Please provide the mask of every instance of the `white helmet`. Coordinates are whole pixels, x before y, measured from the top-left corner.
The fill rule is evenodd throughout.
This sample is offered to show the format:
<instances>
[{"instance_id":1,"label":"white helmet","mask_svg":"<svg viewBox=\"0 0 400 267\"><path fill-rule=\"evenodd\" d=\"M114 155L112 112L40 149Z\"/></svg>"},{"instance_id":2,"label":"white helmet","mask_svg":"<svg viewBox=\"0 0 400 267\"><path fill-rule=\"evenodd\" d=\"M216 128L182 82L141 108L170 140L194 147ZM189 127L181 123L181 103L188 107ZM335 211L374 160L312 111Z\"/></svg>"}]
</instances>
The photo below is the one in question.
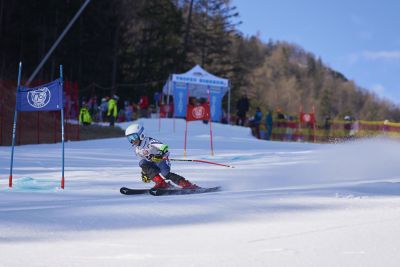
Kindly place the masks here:
<instances>
[{"instance_id":1,"label":"white helmet","mask_svg":"<svg viewBox=\"0 0 400 267\"><path fill-rule=\"evenodd\" d=\"M125 131L125 135L128 139L130 143L134 143L134 142L139 140L141 141L145 138L144 131L144 127L138 124L131 124Z\"/></svg>"}]
</instances>

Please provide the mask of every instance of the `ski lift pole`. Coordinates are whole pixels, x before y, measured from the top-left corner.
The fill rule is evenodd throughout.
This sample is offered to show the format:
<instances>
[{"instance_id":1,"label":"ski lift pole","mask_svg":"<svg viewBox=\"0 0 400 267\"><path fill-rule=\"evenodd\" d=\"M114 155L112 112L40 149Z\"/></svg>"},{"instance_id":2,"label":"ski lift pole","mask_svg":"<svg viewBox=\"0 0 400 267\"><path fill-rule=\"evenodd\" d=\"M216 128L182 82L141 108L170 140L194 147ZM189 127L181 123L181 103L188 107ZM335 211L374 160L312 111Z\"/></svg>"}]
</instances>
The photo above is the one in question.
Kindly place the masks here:
<instances>
[{"instance_id":1,"label":"ski lift pole","mask_svg":"<svg viewBox=\"0 0 400 267\"><path fill-rule=\"evenodd\" d=\"M26 82L26 85L29 85L38 73L47 60L59 44L69 30L80 15L89 3L92 0L86 0L84 4L82 4L82 5L75 15L68 24L64 30L60 35L47 53Z\"/></svg>"},{"instance_id":2,"label":"ski lift pole","mask_svg":"<svg viewBox=\"0 0 400 267\"><path fill-rule=\"evenodd\" d=\"M189 159L179 159L163 158L163 160L177 161L186 162L196 162L200 163L211 164L221 166L223 167L234 168L234 166L224 164L208 161L203 160Z\"/></svg>"}]
</instances>

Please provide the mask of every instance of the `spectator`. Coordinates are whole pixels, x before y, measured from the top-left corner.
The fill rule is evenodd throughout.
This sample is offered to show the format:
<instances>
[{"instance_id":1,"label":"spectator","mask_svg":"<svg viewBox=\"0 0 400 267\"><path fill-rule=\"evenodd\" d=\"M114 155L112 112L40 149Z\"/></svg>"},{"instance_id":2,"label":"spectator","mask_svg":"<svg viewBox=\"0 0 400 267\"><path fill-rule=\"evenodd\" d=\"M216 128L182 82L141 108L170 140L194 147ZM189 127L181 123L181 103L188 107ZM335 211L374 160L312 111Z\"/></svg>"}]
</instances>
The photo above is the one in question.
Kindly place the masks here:
<instances>
[{"instance_id":1,"label":"spectator","mask_svg":"<svg viewBox=\"0 0 400 267\"><path fill-rule=\"evenodd\" d=\"M94 118L96 118L97 113L98 109L97 97L98 96L94 95L93 96L89 98L89 100L87 104L90 115Z\"/></svg>"},{"instance_id":2,"label":"spectator","mask_svg":"<svg viewBox=\"0 0 400 267\"><path fill-rule=\"evenodd\" d=\"M281 109L279 107L277 110L277 119L280 120L285 120L285 116Z\"/></svg>"},{"instance_id":3,"label":"spectator","mask_svg":"<svg viewBox=\"0 0 400 267\"><path fill-rule=\"evenodd\" d=\"M113 96L108 102L108 108L107 115L109 119L110 125L110 127L114 127L114 124L116 120L118 114L117 107L117 102L119 98L117 95L113 95Z\"/></svg>"},{"instance_id":4,"label":"spectator","mask_svg":"<svg viewBox=\"0 0 400 267\"><path fill-rule=\"evenodd\" d=\"M72 116L71 115L73 102L71 96L64 91L64 105L66 113L66 117L68 118L72 118Z\"/></svg>"},{"instance_id":5,"label":"spectator","mask_svg":"<svg viewBox=\"0 0 400 267\"><path fill-rule=\"evenodd\" d=\"M200 98L198 101L198 105L204 105L208 103L209 105L208 100L207 98ZM208 120L203 120L204 125L205 124L208 124L209 120L211 120L211 113L210 115L210 119Z\"/></svg>"},{"instance_id":6,"label":"spectator","mask_svg":"<svg viewBox=\"0 0 400 267\"><path fill-rule=\"evenodd\" d=\"M352 128L352 118L350 116L346 115L344 118L344 127L345 137L350 137L350 132Z\"/></svg>"},{"instance_id":7,"label":"spectator","mask_svg":"<svg viewBox=\"0 0 400 267\"><path fill-rule=\"evenodd\" d=\"M225 110L222 110L222 114L221 123L224 124L228 124L228 118L227 114Z\"/></svg>"},{"instance_id":8,"label":"spectator","mask_svg":"<svg viewBox=\"0 0 400 267\"><path fill-rule=\"evenodd\" d=\"M157 109L159 107L161 103L161 99L162 95L158 92L155 92L154 95L154 102Z\"/></svg>"},{"instance_id":9,"label":"spectator","mask_svg":"<svg viewBox=\"0 0 400 267\"><path fill-rule=\"evenodd\" d=\"M260 138L260 125L262 118L262 113L260 108L258 106L257 108L254 116L250 121L250 126L252 130L253 135L255 135L259 140Z\"/></svg>"},{"instance_id":10,"label":"spectator","mask_svg":"<svg viewBox=\"0 0 400 267\"><path fill-rule=\"evenodd\" d=\"M331 118L328 116L326 116L324 120L324 126L323 126L324 128L326 141L329 141L330 137L330 132L332 121L331 123Z\"/></svg>"},{"instance_id":11,"label":"spectator","mask_svg":"<svg viewBox=\"0 0 400 267\"><path fill-rule=\"evenodd\" d=\"M145 95L143 95L143 97L142 95L138 104L140 109L140 117L148 117L148 113L149 101L147 96Z\"/></svg>"},{"instance_id":12,"label":"spectator","mask_svg":"<svg viewBox=\"0 0 400 267\"><path fill-rule=\"evenodd\" d=\"M160 109L160 116L164 118L172 117L173 113L173 103L168 103L170 104L161 104Z\"/></svg>"},{"instance_id":13,"label":"spectator","mask_svg":"<svg viewBox=\"0 0 400 267\"><path fill-rule=\"evenodd\" d=\"M244 126L244 125L246 121L246 113L248 112L249 108L249 101L246 94L243 94L241 98L238 101L236 106L237 110L237 116L236 125L239 125Z\"/></svg>"},{"instance_id":14,"label":"spectator","mask_svg":"<svg viewBox=\"0 0 400 267\"><path fill-rule=\"evenodd\" d=\"M118 111L117 122L125 122L126 120L125 113L125 109L123 108Z\"/></svg>"},{"instance_id":15,"label":"spectator","mask_svg":"<svg viewBox=\"0 0 400 267\"><path fill-rule=\"evenodd\" d=\"M189 97L189 105L196 106L198 105L198 101L196 97Z\"/></svg>"},{"instance_id":16,"label":"spectator","mask_svg":"<svg viewBox=\"0 0 400 267\"><path fill-rule=\"evenodd\" d=\"M385 134L390 130L390 121L388 120L384 120L382 130L384 135Z\"/></svg>"},{"instance_id":17,"label":"spectator","mask_svg":"<svg viewBox=\"0 0 400 267\"><path fill-rule=\"evenodd\" d=\"M87 105L84 101L81 109L80 110L79 118L79 122L84 126L90 125L92 121L92 120L91 116L87 107Z\"/></svg>"},{"instance_id":18,"label":"spectator","mask_svg":"<svg viewBox=\"0 0 400 267\"><path fill-rule=\"evenodd\" d=\"M125 118L127 122L132 121L133 117L133 106L128 102L130 101L125 101L124 105L125 107L124 106L125 114Z\"/></svg>"},{"instance_id":19,"label":"spectator","mask_svg":"<svg viewBox=\"0 0 400 267\"><path fill-rule=\"evenodd\" d=\"M294 120L292 116L287 116L286 127L286 134L284 140L288 141L292 141L294 129L295 127Z\"/></svg>"},{"instance_id":20,"label":"spectator","mask_svg":"<svg viewBox=\"0 0 400 267\"><path fill-rule=\"evenodd\" d=\"M266 136L266 140L271 140L272 131L273 123L273 112L270 108L266 116L266 121L265 119L266 125L266 129L267 131Z\"/></svg>"},{"instance_id":21,"label":"spectator","mask_svg":"<svg viewBox=\"0 0 400 267\"><path fill-rule=\"evenodd\" d=\"M286 117L285 115L280 108L277 108L276 113L276 122L275 127L276 125L277 131L276 129L277 134L275 137L282 141L285 140L286 136L286 129L287 125L286 121ZM279 135L278 133L279 131Z\"/></svg>"},{"instance_id":22,"label":"spectator","mask_svg":"<svg viewBox=\"0 0 400 267\"><path fill-rule=\"evenodd\" d=\"M284 127L282 128L286 127L286 117L285 115L279 107L276 111L277 126L280 127Z\"/></svg>"},{"instance_id":23,"label":"spectator","mask_svg":"<svg viewBox=\"0 0 400 267\"><path fill-rule=\"evenodd\" d=\"M359 130L359 121L357 120L353 117L352 119L352 123L351 127L350 136L353 138L355 138Z\"/></svg>"},{"instance_id":24,"label":"spectator","mask_svg":"<svg viewBox=\"0 0 400 267\"><path fill-rule=\"evenodd\" d=\"M107 119L108 103L109 97L107 96L103 98L102 97L101 103L99 107L99 121L101 122L105 122Z\"/></svg>"},{"instance_id":25,"label":"spectator","mask_svg":"<svg viewBox=\"0 0 400 267\"><path fill-rule=\"evenodd\" d=\"M135 120L137 119L139 115L138 113L139 109L137 104L132 102L131 103L133 115L132 113L132 119Z\"/></svg>"}]
</instances>

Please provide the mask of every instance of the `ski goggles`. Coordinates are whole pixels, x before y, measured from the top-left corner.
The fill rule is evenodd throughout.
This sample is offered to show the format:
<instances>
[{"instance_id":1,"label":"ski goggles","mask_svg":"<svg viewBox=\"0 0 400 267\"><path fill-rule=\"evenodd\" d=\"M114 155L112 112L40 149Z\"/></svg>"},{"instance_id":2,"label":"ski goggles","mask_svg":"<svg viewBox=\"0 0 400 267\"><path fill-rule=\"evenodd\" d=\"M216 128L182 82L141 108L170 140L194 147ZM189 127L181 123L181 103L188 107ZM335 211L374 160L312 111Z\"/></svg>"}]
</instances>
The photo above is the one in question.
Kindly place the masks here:
<instances>
[{"instance_id":1,"label":"ski goggles","mask_svg":"<svg viewBox=\"0 0 400 267\"><path fill-rule=\"evenodd\" d=\"M139 134L135 133L134 134L128 135L127 138L130 143L133 143L139 140L140 138Z\"/></svg>"}]
</instances>

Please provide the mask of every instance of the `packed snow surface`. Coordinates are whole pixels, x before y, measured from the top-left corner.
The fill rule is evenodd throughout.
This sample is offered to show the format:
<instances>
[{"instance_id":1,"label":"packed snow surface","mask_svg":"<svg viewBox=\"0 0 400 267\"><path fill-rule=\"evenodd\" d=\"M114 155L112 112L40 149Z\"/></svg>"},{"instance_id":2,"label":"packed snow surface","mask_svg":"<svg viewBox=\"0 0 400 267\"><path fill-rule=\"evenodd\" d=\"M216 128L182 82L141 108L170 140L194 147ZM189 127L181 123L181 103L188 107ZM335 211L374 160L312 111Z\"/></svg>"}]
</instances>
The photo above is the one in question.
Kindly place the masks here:
<instances>
[{"instance_id":1,"label":"packed snow surface","mask_svg":"<svg viewBox=\"0 0 400 267\"><path fill-rule=\"evenodd\" d=\"M61 144L24 145L16 147L13 176L13 189L8 188L11 147L0 147L0 267L23 266L202 266L400 266L400 142L383 138L363 140L342 144L322 144L271 142L254 139L248 128L212 123L214 157L210 150L210 126L200 122L191 122L188 126L187 159L198 159L236 166L232 168L194 162L172 162L172 170L202 187L223 186L223 191L205 194L155 197L150 195L125 196L119 193L119 187L148 188L153 185L141 182L138 160L125 137L89 141L65 142L65 190L60 189L61 171ZM172 158L183 159L185 121L168 119L141 119L147 134L169 145ZM118 126L125 129L129 124L124 123Z\"/></svg>"}]
</instances>

